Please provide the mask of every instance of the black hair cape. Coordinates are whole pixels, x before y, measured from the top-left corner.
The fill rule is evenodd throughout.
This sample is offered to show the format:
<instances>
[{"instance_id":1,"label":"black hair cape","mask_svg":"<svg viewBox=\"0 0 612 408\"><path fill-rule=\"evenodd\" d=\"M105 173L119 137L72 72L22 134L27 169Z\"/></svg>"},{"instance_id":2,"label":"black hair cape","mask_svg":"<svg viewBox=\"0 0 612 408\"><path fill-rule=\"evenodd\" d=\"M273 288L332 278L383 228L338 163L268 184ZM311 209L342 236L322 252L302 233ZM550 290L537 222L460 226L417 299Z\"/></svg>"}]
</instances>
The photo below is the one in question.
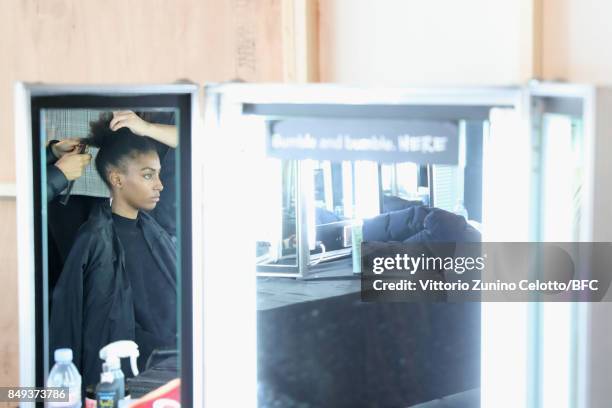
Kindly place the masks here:
<instances>
[{"instance_id":1,"label":"black hair cape","mask_svg":"<svg viewBox=\"0 0 612 408\"><path fill-rule=\"evenodd\" d=\"M110 206L107 202L93 209L87 222L81 226L53 293L49 331L51 356L56 348L70 347L73 351L73 361L81 373L83 387L99 382L103 361L98 358L100 349L111 342L121 340L135 340L134 301L129 279L126 271L124 250L115 231ZM149 215L142 210L139 215L144 236L156 262L162 271L176 284L176 246L168 233Z\"/></svg>"}]
</instances>

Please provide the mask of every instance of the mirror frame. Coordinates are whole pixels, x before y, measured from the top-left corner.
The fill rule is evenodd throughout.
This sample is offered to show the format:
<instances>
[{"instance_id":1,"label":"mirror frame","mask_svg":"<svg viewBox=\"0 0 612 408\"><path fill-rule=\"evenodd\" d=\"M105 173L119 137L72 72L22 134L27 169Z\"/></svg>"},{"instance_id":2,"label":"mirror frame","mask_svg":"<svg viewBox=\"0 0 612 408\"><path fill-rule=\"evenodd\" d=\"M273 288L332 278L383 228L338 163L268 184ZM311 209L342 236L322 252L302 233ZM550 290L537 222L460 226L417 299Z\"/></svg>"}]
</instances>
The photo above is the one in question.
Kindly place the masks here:
<instances>
[{"instance_id":1,"label":"mirror frame","mask_svg":"<svg viewBox=\"0 0 612 408\"><path fill-rule=\"evenodd\" d=\"M199 242L199 213L192 214L192 207L198 208L193 202L200 199L198 188L194 189L194 183L200 183L199 171L193 171L200 166L197 156L193 154L194 134L199 125L198 111L197 107L199 87L193 84L122 86L90 86L50 85L18 83L15 88L16 118L15 126L17 169L17 202L19 293L20 386L43 386L46 376L45 367L49 351L44 348L48 341L44 334L48 329L48 310L45 306L48 294L43 268L43 245L46 241L42 236L41 165L40 112L45 109L164 108L178 109L179 113L179 164L177 171L179 190L177 199L179 234L178 258L180 274L180 355L181 403L192 407L194 400L194 391L202 387L193 387L194 379L201 378L202 366L193 363L201 348L201 333L194 336L194 316L202 316L197 296L192 294L201 287L200 263L194 260L193 244ZM201 331L201 324L195 323L196 329Z\"/></svg>"}]
</instances>

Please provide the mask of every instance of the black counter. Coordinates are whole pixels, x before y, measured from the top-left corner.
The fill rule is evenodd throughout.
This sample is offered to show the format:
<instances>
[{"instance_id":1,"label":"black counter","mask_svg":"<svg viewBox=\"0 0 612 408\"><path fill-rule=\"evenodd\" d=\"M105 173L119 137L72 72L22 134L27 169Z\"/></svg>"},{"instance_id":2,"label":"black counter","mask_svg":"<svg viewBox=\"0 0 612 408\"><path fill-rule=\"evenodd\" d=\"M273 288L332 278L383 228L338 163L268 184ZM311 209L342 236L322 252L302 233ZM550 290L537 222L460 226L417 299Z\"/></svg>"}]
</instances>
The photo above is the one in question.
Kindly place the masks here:
<instances>
[{"instance_id":1,"label":"black counter","mask_svg":"<svg viewBox=\"0 0 612 408\"><path fill-rule=\"evenodd\" d=\"M365 303L360 300L359 280L319 281L312 282L278 278L259 278L258 283L258 361L259 407L406 407L480 387L480 303Z\"/></svg>"}]
</instances>

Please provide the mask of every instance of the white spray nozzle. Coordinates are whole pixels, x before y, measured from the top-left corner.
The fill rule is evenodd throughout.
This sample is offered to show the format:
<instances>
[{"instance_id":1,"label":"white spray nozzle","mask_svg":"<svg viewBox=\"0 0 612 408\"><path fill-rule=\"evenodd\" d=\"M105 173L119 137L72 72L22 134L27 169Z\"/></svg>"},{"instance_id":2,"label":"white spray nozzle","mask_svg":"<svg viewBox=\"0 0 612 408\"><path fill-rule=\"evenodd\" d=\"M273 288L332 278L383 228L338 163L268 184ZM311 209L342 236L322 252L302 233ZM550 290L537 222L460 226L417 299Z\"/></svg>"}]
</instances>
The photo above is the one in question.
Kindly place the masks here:
<instances>
[{"instance_id":1,"label":"white spray nozzle","mask_svg":"<svg viewBox=\"0 0 612 408\"><path fill-rule=\"evenodd\" d=\"M109 344L102 348L99 353L99 357L106 362L108 366L113 365L113 367L120 358L130 358L130 365L134 376L138 376L139 372L137 367L136 360L139 355L138 345L134 342L129 340L121 340Z\"/></svg>"},{"instance_id":2,"label":"white spray nozzle","mask_svg":"<svg viewBox=\"0 0 612 408\"><path fill-rule=\"evenodd\" d=\"M104 365L110 370L121 368L120 358L116 356L110 355L108 356L107 357L106 362Z\"/></svg>"}]
</instances>

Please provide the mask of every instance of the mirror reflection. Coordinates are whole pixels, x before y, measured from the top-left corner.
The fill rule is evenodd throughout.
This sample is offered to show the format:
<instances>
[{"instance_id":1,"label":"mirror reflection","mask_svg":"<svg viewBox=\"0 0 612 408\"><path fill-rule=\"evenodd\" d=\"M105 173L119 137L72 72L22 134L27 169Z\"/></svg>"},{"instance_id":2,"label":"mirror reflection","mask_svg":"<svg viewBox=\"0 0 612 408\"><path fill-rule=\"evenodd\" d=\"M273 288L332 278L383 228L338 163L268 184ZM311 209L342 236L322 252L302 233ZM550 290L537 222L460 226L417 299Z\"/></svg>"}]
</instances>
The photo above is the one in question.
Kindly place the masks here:
<instances>
[{"instance_id":1,"label":"mirror reflection","mask_svg":"<svg viewBox=\"0 0 612 408\"><path fill-rule=\"evenodd\" d=\"M258 258L257 301L258 392L259 406L411 406L451 395L471 401L477 406L480 393L480 305L476 303L445 303L442 298L421 302L366 302L361 296L361 242L382 248L399 247L404 243L427 250L431 242L479 242L481 229L484 136L488 121L459 122L457 126L458 147L456 164L404 161L350 160L341 155L331 160L314 158L298 160L269 157L261 160L267 164L257 167L265 193L258 197L263 223L255 229L259 237L258 250L267 239L271 255L275 246L278 257ZM328 125L327 121L312 119L312 134ZM454 278L443 270L436 270L434 278L442 280ZM293 268L277 269L278 264L288 259Z\"/></svg>"},{"instance_id":2,"label":"mirror reflection","mask_svg":"<svg viewBox=\"0 0 612 408\"><path fill-rule=\"evenodd\" d=\"M71 358L82 377L82 390L91 396L103 372L111 372L114 379L125 376L121 395L131 394L132 398L138 397L178 376L179 274L177 260L177 151L178 145L177 110L136 110L46 109L41 112L41 128L43 171L41 191L47 202L43 207L43 226L46 230L47 246L45 254L48 295L48 356L49 370L58 360L57 350L70 349Z\"/></svg>"}]
</instances>

